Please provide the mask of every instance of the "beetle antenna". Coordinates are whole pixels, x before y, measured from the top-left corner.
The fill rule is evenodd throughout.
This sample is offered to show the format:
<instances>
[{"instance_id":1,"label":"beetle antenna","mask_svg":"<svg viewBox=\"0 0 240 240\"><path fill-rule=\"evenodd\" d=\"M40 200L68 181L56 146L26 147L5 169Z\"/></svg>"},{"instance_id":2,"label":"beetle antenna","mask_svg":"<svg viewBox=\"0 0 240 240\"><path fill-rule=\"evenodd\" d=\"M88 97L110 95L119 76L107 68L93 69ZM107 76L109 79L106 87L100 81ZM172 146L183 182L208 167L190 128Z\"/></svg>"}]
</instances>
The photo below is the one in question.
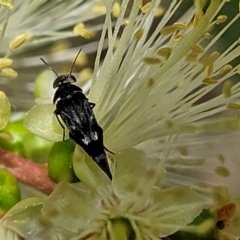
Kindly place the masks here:
<instances>
[{"instance_id":1,"label":"beetle antenna","mask_svg":"<svg viewBox=\"0 0 240 240\"><path fill-rule=\"evenodd\" d=\"M69 75L73 74L72 73L73 68L80 53L82 49L80 47L80 49L77 54L70 69L70 71Z\"/></svg>"},{"instance_id":2,"label":"beetle antenna","mask_svg":"<svg viewBox=\"0 0 240 240\"><path fill-rule=\"evenodd\" d=\"M58 75L56 71L42 58L40 58L43 63L51 70L55 73L58 78Z\"/></svg>"}]
</instances>

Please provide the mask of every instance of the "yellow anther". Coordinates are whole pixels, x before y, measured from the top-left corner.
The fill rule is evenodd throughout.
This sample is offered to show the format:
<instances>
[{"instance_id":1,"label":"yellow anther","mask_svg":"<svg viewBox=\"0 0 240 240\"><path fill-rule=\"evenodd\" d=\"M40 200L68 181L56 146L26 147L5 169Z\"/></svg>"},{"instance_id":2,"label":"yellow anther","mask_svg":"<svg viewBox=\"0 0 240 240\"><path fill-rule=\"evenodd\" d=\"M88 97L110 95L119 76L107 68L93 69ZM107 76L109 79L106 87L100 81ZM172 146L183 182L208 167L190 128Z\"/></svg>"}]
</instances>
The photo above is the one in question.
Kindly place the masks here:
<instances>
[{"instance_id":1,"label":"yellow anther","mask_svg":"<svg viewBox=\"0 0 240 240\"><path fill-rule=\"evenodd\" d=\"M225 15L219 15L217 18L216 23L217 25L223 23L227 20L227 16Z\"/></svg>"},{"instance_id":2,"label":"yellow anther","mask_svg":"<svg viewBox=\"0 0 240 240\"><path fill-rule=\"evenodd\" d=\"M204 38L208 40L210 40L214 37L209 33L207 31L204 35Z\"/></svg>"},{"instance_id":3,"label":"yellow anther","mask_svg":"<svg viewBox=\"0 0 240 240\"><path fill-rule=\"evenodd\" d=\"M75 35L79 35L86 39L90 39L94 36L94 32L87 29L86 29L84 24L82 23L80 23L76 25L75 26L73 30L73 32Z\"/></svg>"},{"instance_id":4,"label":"yellow anther","mask_svg":"<svg viewBox=\"0 0 240 240\"><path fill-rule=\"evenodd\" d=\"M32 38L32 35L30 34L23 34L19 35L12 40L9 45L10 49L13 50L19 47L23 44L28 41Z\"/></svg>"},{"instance_id":5,"label":"yellow anther","mask_svg":"<svg viewBox=\"0 0 240 240\"><path fill-rule=\"evenodd\" d=\"M186 58L188 61L192 61L193 62L197 60L200 53L194 50L190 52L186 57Z\"/></svg>"},{"instance_id":6,"label":"yellow anther","mask_svg":"<svg viewBox=\"0 0 240 240\"><path fill-rule=\"evenodd\" d=\"M163 47L157 50L157 54L161 56L166 58L167 60L170 56L172 51L172 48L168 47Z\"/></svg>"},{"instance_id":7,"label":"yellow anther","mask_svg":"<svg viewBox=\"0 0 240 240\"><path fill-rule=\"evenodd\" d=\"M218 82L218 80L213 78L208 77L206 78L202 81L202 82L208 85L213 84L219 83Z\"/></svg>"},{"instance_id":8,"label":"yellow anther","mask_svg":"<svg viewBox=\"0 0 240 240\"><path fill-rule=\"evenodd\" d=\"M157 64L161 62L161 60L157 58L144 58L143 61L147 64L152 65L153 64Z\"/></svg>"},{"instance_id":9,"label":"yellow anther","mask_svg":"<svg viewBox=\"0 0 240 240\"><path fill-rule=\"evenodd\" d=\"M162 28L160 32L162 35L166 35L171 34L177 30L175 26L171 25L170 26L166 26Z\"/></svg>"},{"instance_id":10,"label":"yellow anther","mask_svg":"<svg viewBox=\"0 0 240 240\"><path fill-rule=\"evenodd\" d=\"M102 5L103 6L96 6L92 7L92 11L95 13L104 13L102 14L106 13L106 6Z\"/></svg>"},{"instance_id":11,"label":"yellow anther","mask_svg":"<svg viewBox=\"0 0 240 240\"><path fill-rule=\"evenodd\" d=\"M92 72L93 72L91 68L86 68L82 70L79 75L80 82L84 82L88 80L92 77Z\"/></svg>"},{"instance_id":12,"label":"yellow anther","mask_svg":"<svg viewBox=\"0 0 240 240\"><path fill-rule=\"evenodd\" d=\"M152 87L153 86L155 81L154 80L153 78L149 78L147 82L147 87Z\"/></svg>"},{"instance_id":13,"label":"yellow anther","mask_svg":"<svg viewBox=\"0 0 240 240\"><path fill-rule=\"evenodd\" d=\"M174 41L177 42L181 41L183 37L183 36L179 34L175 36L174 37Z\"/></svg>"},{"instance_id":14,"label":"yellow anther","mask_svg":"<svg viewBox=\"0 0 240 240\"><path fill-rule=\"evenodd\" d=\"M66 40L59 42L55 44L51 47L51 52L54 52L52 53L63 51L70 48L71 46L69 41L64 41Z\"/></svg>"},{"instance_id":15,"label":"yellow anther","mask_svg":"<svg viewBox=\"0 0 240 240\"><path fill-rule=\"evenodd\" d=\"M196 27L198 24L200 20L203 16L203 11L200 9L198 9L195 14L193 22L193 26Z\"/></svg>"},{"instance_id":16,"label":"yellow anther","mask_svg":"<svg viewBox=\"0 0 240 240\"><path fill-rule=\"evenodd\" d=\"M13 69L8 67L6 68L2 68L1 71L1 75L4 77L12 79L16 78L18 75L18 73Z\"/></svg>"},{"instance_id":17,"label":"yellow anther","mask_svg":"<svg viewBox=\"0 0 240 240\"><path fill-rule=\"evenodd\" d=\"M188 28L188 26L184 24L180 23L175 23L172 25L166 26L161 29L160 33L163 35L167 35L179 30L187 30Z\"/></svg>"},{"instance_id":18,"label":"yellow anther","mask_svg":"<svg viewBox=\"0 0 240 240\"><path fill-rule=\"evenodd\" d=\"M237 68L237 73L240 74L240 63Z\"/></svg>"},{"instance_id":19,"label":"yellow anther","mask_svg":"<svg viewBox=\"0 0 240 240\"><path fill-rule=\"evenodd\" d=\"M191 49L197 52L202 53L204 52L204 48L202 46L198 45L194 45L190 47L192 48Z\"/></svg>"},{"instance_id":20,"label":"yellow anther","mask_svg":"<svg viewBox=\"0 0 240 240\"><path fill-rule=\"evenodd\" d=\"M216 166L215 173L221 176L222 177L228 177L230 174L229 170L225 167L221 166L218 166L217 168Z\"/></svg>"},{"instance_id":21,"label":"yellow anther","mask_svg":"<svg viewBox=\"0 0 240 240\"><path fill-rule=\"evenodd\" d=\"M175 26L177 30L187 30L188 29L188 25L180 23L174 23L173 26Z\"/></svg>"},{"instance_id":22,"label":"yellow anther","mask_svg":"<svg viewBox=\"0 0 240 240\"><path fill-rule=\"evenodd\" d=\"M206 4L206 0L195 0L195 6L200 9L203 9Z\"/></svg>"},{"instance_id":23,"label":"yellow anther","mask_svg":"<svg viewBox=\"0 0 240 240\"><path fill-rule=\"evenodd\" d=\"M208 78L212 75L213 69L213 64L210 64L206 66L204 70L205 77Z\"/></svg>"},{"instance_id":24,"label":"yellow anther","mask_svg":"<svg viewBox=\"0 0 240 240\"><path fill-rule=\"evenodd\" d=\"M164 9L160 7L158 8L157 9L154 15L156 17L160 17L164 15Z\"/></svg>"},{"instance_id":25,"label":"yellow anther","mask_svg":"<svg viewBox=\"0 0 240 240\"><path fill-rule=\"evenodd\" d=\"M228 103L227 106L227 108L234 109L240 109L240 103Z\"/></svg>"},{"instance_id":26,"label":"yellow anther","mask_svg":"<svg viewBox=\"0 0 240 240\"><path fill-rule=\"evenodd\" d=\"M167 120L166 122L165 120L165 124L167 128L172 128L173 126L173 122L171 120Z\"/></svg>"},{"instance_id":27,"label":"yellow anther","mask_svg":"<svg viewBox=\"0 0 240 240\"><path fill-rule=\"evenodd\" d=\"M223 94L225 98L229 98L231 95L231 90L233 85L231 81L230 80L226 80L228 81L225 81L222 89Z\"/></svg>"},{"instance_id":28,"label":"yellow anther","mask_svg":"<svg viewBox=\"0 0 240 240\"><path fill-rule=\"evenodd\" d=\"M143 28L141 28L137 30L134 34L133 38L138 41L139 40L142 38L144 32Z\"/></svg>"},{"instance_id":29,"label":"yellow anther","mask_svg":"<svg viewBox=\"0 0 240 240\"><path fill-rule=\"evenodd\" d=\"M2 0L0 1L0 5L2 5L4 7L8 8L10 10L14 7L12 3L11 3L7 0Z\"/></svg>"},{"instance_id":30,"label":"yellow anther","mask_svg":"<svg viewBox=\"0 0 240 240\"><path fill-rule=\"evenodd\" d=\"M226 65L221 68L220 68L218 72L220 73L218 74L225 74L229 72L233 69L232 65L228 64Z\"/></svg>"},{"instance_id":31,"label":"yellow anther","mask_svg":"<svg viewBox=\"0 0 240 240\"><path fill-rule=\"evenodd\" d=\"M75 65L82 66L87 64L88 60L88 59L85 53L83 52L81 52L77 58L75 64Z\"/></svg>"},{"instance_id":32,"label":"yellow anther","mask_svg":"<svg viewBox=\"0 0 240 240\"><path fill-rule=\"evenodd\" d=\"M201 63L205 66L209 65L214 63L216 59L220 56L220 53L215 51L216 52L213 52L208 56L201 59L200 58L200 63Z\"/></svg>"},{"instance_id":33,"label":"yellow anther","mask_svg":"<svg viewBox=\"0 0 240 240\"><path fill-rule=\"evenodd\" d=\"M147 3L141 7L142 14L143 13L147 13L150 7L151 3L152 2L149 2Z\"/></svg>"},{"instance_id":34,"label":"yellow anther","mask_svg":"<svg viewBox=\"0 0 240 240\"><path fill-rule=\"evenodd\" d=\"M0 58L0 70L2 68L11 66L13 62L13 60L9 58Z\"/></svg>"},{"instance_id":35,"label":"yellow anther","mask_svg":"<svg viewBox=\"0 0 240 240\"><path fill-rule=\"evenodd\" d=\"M183 156L186 156L188 153L188 148L187 150L186 146L180 146L178 147L177 148L178 152Z\"/></svg>"},{"instance_id":36,"label":"yellow anther","mask_svg":"<svg viewBox=\"0 0 240 240\"><path fill-rule=\"evenodd\" d=\"M112 15L117 18L118 17L119 17L121 10L121 5L119 4L120 3L115 1L113 4L112 11Z\"/></svg>"}]
</instances>

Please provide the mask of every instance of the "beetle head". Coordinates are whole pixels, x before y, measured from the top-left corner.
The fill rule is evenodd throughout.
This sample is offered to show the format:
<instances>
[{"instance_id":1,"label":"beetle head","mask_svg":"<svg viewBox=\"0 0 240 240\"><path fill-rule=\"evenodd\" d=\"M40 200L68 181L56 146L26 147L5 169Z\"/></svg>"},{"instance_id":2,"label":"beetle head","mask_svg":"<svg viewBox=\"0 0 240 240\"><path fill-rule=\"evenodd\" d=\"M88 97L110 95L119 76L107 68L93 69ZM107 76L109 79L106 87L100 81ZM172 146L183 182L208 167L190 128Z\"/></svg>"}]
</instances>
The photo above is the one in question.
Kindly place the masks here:
<instances>
[{"instance_id":1,"label":"beetle head","mask_svg":"<svg viewBox=\"0 0 240 240\"><path fill-rule=\"evenodd\" d=\"M75 76L74 76L70 74L63 74L65 75L58 76L53 83L53 88L56 88L60 86L61 85L66 84L70 84L76 82L76 80Z\"/></svg>"}]
</instances>

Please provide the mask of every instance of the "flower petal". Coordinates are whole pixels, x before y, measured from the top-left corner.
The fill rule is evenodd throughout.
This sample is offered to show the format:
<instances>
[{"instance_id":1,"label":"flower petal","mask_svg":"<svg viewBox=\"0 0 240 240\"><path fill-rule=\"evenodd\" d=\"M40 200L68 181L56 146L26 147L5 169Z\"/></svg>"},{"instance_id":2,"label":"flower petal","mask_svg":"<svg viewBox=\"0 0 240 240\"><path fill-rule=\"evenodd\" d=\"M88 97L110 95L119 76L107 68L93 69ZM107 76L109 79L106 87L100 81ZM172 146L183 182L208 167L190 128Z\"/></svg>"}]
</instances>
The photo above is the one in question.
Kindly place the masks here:
<instances>
[{"instance_id":1,"label":"flower petal","mask_svg":"<svg viewBox=\"0 0 240 240\"><path fill-rule=\"evenodd\" d=\"M40 222L41 214L41 209L44 203L42 199L34 197L35 198L29 198L20 202L8 211L6 215L2 218L1 223L8 228L9 228L16 232L20 235L26 238L28 237L32 237L43 229L43 227Z\"/></svg>"},{"instance_id":2,"label":"flower petal","mask_svg":"<svg viewBox=\"0 0 240 240\"><path fill-rule=\"evenodd\" d=\"M165 189L161 190L155 189L153 191L153 199L154 203L152 208L148 209L151 211L154 218L159 225L161 230L160 237L168 236L168 235L172 234L178 230L182 228L193 221L201 212L205 204L205 202L198 196L196 192L191 189L187 187L180 187L172 187ZM148 213L148 211L145 212Z\"/></svg>"},{"instance_id":3,"label":"flower petal","mask_svg":"<svg viewBox=\"0 0 240 240\"><path fill-rule=\"evenodd\" d=\"M48 219L51 219L55 226L64 228L70 231L78 233L79 231L84 229L89 228L91 220L95 218L98 213L96 199L93 194L89 192L73 186L65 182L61 182L49 197L46 202L42 210L43 215Z\"/></svg>"},{"instance_id":4,"label":"flower petal","mask_svg":"<svg viewBox=\"0 0 240 240\"><path fill-rule=\"evenodd\" d=\"M147 158L144 153L138 150L134 149L126 149L117 154L116 155L116 161L113 176L112 188L115 194L116 195L121 198L125 200L120 203L125 205L129 209L128 205L132 206L132 211L137 211L141 209L149 197L152 188L164 174L164 168L160 171L156 171L152 168L147 169L146 164L152 160Z\"/></svg>"},{"instance_id":5,"label":"flower petal","mask_svg":"<svg viewBox=\"0 0 240 240\"><path fill-rule=\"evenodd\" d=\"M107 176L101 169L89 156L81 147L77 146L76 145L75 151L73 157L73 165L75 173L80 180L89 187L96 190L105 189L108 185L110 188L110 180Z\"/></svg>"},{"instance_id":6,"label":"flower petal","mask_svg":"<svg viewBox=\"0 0 240 240\"><path fill-rule=\"evenodd\" d=\"M53 113L56 107L52 104L42 104L40 105L36 105L27 113L24 124L27 129L33 133L39 136L48 140L55 141L62 141L63 137L63 130L57 121Z\"/></svg>"}]
</instances>

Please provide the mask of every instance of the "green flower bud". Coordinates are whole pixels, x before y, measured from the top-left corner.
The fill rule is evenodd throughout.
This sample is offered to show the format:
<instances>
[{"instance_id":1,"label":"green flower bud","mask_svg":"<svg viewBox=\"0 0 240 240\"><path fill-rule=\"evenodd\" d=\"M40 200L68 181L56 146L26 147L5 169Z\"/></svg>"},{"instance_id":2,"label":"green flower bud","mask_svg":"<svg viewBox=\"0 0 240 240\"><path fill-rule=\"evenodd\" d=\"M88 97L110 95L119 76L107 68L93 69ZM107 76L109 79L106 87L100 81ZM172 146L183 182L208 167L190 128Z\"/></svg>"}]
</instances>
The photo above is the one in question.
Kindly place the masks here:
<instances>
[{"instance_id":1,"label":"green flower bud","mask_svg":"<svg viewBox=\"0 0 240 240\"><path fill-rule=\"evenodd\" d=\"M0 169L0 216L2 216L4 214L12 207L18 202L20 201L21 197L20 189L18 185L17 181L8 171L4 169Z\"/></svg>"},{"instance_id":2,"label":"green flower bud","mask_svg":"<svg viewBox=\"0 0 240 240\"><path fill-rule=\"evenodd\" d=\"M62 142L56 142L53 146L50 152L48 159L48 172L49 176L53 181L58 182L65 180L65 181L70 182L75 182L79 181L73 170L73 164L72 159L75 147L75 146L74 142L69 140L70 141Z\"/></svg>"},{"instance_id":3,"label":"green flower bud","mask_svg":"<svg viewBox=\"0 0 240 240\"><path fill-rule=\"evenodd\" d=\"M7 150L15 153L23 157L27 158L32 159L37 162L45 162L47 158L49 152L52 145L52 142L43 139L35 135L26 129L23 124L23 119L21 119L16 121L8 123L4 130L0 132L0 146Z\"/></svg>"}]
</instances>

